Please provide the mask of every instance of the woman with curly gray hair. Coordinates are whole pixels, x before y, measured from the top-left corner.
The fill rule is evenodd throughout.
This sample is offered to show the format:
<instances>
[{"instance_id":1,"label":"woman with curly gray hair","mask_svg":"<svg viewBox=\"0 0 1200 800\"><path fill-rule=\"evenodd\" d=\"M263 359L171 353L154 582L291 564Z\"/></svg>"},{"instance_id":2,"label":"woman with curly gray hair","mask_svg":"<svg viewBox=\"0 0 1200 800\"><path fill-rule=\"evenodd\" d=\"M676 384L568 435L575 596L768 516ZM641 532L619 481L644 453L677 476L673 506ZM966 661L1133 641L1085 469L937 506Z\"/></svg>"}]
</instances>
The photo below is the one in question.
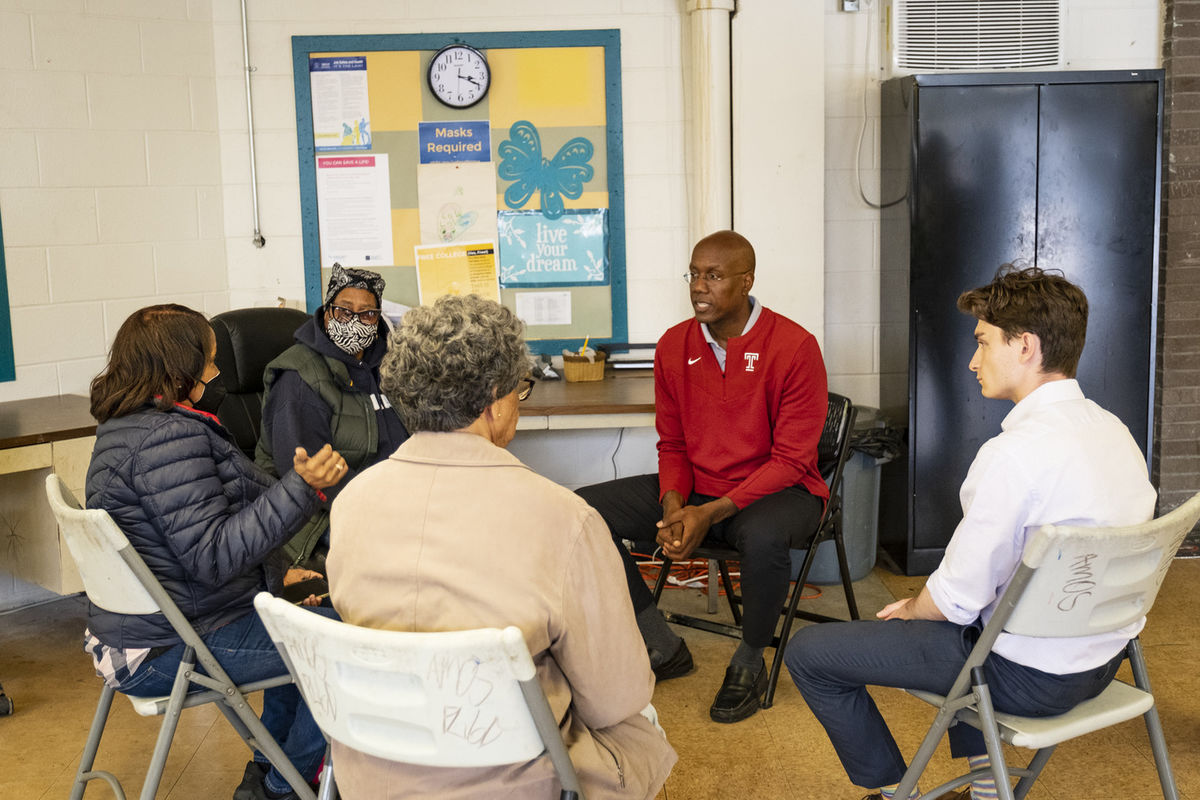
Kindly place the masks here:
<instances>
[{"instance_id":1,"label":"woman with curly gray hair","mask_svg":"<svg viewBox=\"0 0 1200 800\"><path fill-rule=\"evenodd\" d=\"M410 432L444 432L470 428L474 424L501 424L512 427L502 439L491 438L494 444L506 447L515 431L516 407L497 409L499 416L484 413L494 404L520 388L513 400L526 400L533 388L528 355L523 339L523 324L509 308L474 295L441 297L433 307L422 306L408 311L393 338L382 366L382 388Z\"/></svg>"},{"instance_id":2,"label":"woman with curly gray hair","mask_svg":"<svg viewBox=\"0 0 1200 800\"><path fill-rule=\"evenodd\" d=\"M650 702L654 680L625 585L623 569L601 516L573 493L536 474L504 449L515 433L520 403L533 390L521 321L505 306L473 295L441 297L433 306L410 309L391 336L382 371L382 388L412 434L387 460L366 469L347 486L333 504L328 572L333 604L346 622L366 627L410 631L441 631L517 625L522 631L585 792L589 798L652 798L659 791L677 757L660 730L642 712ZM558 797L559 785L547 758L528 764L452 770L390 762L332 743L343 796L381 798Z\"/></svg>"}]
</instances>

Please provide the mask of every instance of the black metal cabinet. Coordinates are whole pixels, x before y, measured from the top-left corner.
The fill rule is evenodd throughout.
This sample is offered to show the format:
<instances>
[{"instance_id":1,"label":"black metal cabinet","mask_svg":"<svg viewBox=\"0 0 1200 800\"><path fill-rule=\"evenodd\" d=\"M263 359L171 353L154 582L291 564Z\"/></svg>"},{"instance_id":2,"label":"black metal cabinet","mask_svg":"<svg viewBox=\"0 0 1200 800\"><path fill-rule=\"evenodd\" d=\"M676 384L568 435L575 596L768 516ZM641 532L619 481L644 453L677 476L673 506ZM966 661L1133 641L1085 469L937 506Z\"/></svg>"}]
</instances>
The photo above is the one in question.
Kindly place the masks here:
<instances>
[{"instance_id":1,"label":"black metal cabinet","mask_svg":"<svg viewBox=\"0 0 1200 800\"><path fill-rule=\"evenodd\" d=\"M1012 404L983 398L968 365L974 351L974 320L958 312L954 304L961 291L987 283L1002 263L1019 261L1060 270L1087 292L1090 307L1088 337L1078 376L1085 394L1121 417L1149 458L1151 442L1162 104L1162 71L1124 72L1006 73L910 76L886 81L882 87L882 168L884 197L907 193L907 201L884 210L881 221L881 406L908 429L909 454L883 468L880 507L881 544L908 574L926 574L936 567L961 515L958 489L979 446L997 433Z\"/></svg>"}]
</instances>

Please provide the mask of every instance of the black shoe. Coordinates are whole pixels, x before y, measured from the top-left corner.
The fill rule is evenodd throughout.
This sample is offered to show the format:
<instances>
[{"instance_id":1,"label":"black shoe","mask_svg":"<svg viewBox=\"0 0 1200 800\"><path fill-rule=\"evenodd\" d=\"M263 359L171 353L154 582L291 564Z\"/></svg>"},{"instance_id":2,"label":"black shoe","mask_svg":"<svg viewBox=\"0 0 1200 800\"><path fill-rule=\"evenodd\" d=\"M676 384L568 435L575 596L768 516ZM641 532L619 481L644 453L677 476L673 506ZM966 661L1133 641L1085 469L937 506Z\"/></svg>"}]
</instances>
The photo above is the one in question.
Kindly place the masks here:
<instances>
[{"instance_id":1,"label":"black shoe","mask_svg":"<svg viewBox=\"0 0 1200 800\"><path fill-rule=\"evenodd\" d=\"M720 723L734 723L745 719L754 714L760 707L760 698L765 693L768 675L764 662L757 673L739 666L731 666L727 668L723 684L710 708L710 718Z\"/></svg>"},{"instance_id":2,"label":"black shoe","mask_svg":"<svg viewBox=\"0 0 1200 800\"><path fill-rule=\"evenodd\" d=\"M247 763L243 777L233 796L233 800L254 800L261 795L262 782L269 768L253 760Z\"/></svg>"},{"instance_id":3,"label":"black shoe","mask_svg":"<svg viewBox=\"0 0 1200 800\"><path fill-rule=\"evenodd\" d=\"M233 796L233 800L298 800L298 796L294 791L290 791L284 795L277 797L269 792L264 785L264 778L271 767L252 761L247 764L243 778ZM313 787L315 793L317 787Z\"/></svg>"},{"instance_id":4,"label":"black shoe","mask_svg":"<svg viewBox=\"0 0 1200 800\"><path fill-rule=\"evenodd\" d=\"M694 661L686 642L681 637L679 646L674 654L670 658L653 668L657 683L686 675L694 669Z\"/></svg>"}]
</instances>

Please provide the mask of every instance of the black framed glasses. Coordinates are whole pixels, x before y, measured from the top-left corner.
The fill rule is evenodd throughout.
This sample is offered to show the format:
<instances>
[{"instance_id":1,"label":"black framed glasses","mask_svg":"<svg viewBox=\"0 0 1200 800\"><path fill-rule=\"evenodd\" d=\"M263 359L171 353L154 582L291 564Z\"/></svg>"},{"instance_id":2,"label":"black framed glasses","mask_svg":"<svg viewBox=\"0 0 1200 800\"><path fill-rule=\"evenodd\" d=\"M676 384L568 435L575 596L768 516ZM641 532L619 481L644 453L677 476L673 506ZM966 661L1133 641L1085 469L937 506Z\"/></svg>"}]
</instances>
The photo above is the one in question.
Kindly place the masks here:
<instances>
[{"instance_id":1,"label":"black framed glasses","mask_svg":"<svg viewBox=\"0 0 1200 800\"><path fill-rule=\"evenodd\" d=\"M532 378L522 378L519 383L518 388L518 401L524 401L532 394L536 381Z\"/></svg>"},{"instance_id":2,"label":"black framed glasses","mask_svg":"<svg viewBox=\"0 0 1200 800\"><path fill-rule=\"evenodd\" d=\"M342 323L349 323L353 320L357 320L368 325L374 325L378 323L382 309L368 309L356 312L344 307L335 305L331 305L330 310L334 319Z\"/></svg>"},{"instance_id":3,"label":"black framed glasses","mask_svg":"<svg viewBox=\"0 0 1200 800\"><path fill-rule=\"evenodd\" d=\"M711 271L703 273L688 271L681 276L690 286L702 278L707 283L714 284L718 284L727 279L737 277L745 274L749 271L740 272L729 275L724 275L720 273Z\"/></svg>"}]
</instances>

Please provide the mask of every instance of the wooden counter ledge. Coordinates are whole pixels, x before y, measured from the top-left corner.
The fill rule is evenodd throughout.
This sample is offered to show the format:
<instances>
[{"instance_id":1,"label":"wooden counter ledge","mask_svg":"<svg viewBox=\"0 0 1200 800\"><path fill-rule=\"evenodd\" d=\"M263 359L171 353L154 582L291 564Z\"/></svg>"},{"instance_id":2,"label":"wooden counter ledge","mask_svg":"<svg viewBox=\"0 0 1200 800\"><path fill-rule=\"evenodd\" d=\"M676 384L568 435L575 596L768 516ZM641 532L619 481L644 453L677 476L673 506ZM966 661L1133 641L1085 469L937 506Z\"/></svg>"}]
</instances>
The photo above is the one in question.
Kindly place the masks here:
<instances>
[{"instance_id":1,"label":"wooden counter ledge","mask_svg":"<svg viewBox=\"0 0 1200 800\"><path fill-rule=\"evenodd\" d=\"M90 402L88 398L77 395L64 395L13 401L0 402L0 449L5 449L91 436L95 434L96 423L89 410Z\"/></svg>"},{"instance_id":2,"label":"wooden counter ledge","mask_svg":"<svg viewBox=\"0 0 1200 800\"><path fill-rule=\"evenodd\" d=\"M538 381L531 396L520 405L521 415L527 417L538 416L654 413L654 388L652 370L615 370L608 368L602 381L568 383L564 380L552 381Z\"/></svg>"}]
</instances>

